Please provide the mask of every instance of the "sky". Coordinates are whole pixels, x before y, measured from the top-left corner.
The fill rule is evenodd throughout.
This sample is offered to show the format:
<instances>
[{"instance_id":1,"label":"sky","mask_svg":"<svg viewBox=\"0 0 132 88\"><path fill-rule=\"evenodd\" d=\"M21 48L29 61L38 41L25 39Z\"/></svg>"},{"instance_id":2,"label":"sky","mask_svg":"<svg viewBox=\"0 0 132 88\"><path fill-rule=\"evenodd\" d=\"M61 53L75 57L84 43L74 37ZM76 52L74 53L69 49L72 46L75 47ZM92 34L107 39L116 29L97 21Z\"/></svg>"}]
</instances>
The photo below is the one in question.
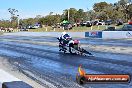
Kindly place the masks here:
<instances>
[{"instance_id":1,"label":"sky","mask_svg":"<svg viewBox=\"0 0 132 88\"><path fill-rule=\"evenodd\" d=\"M110 3L114 3L118 1L116 0L0 0L1 1L0 4L1 2L0 9L0 19L4 19L9 20L10 18L10 13L8 12L8 8L16 9L20 12L16 13L19 14L19 18L22 19L26 18L35 17L36 15L40 15L45 16L49 14L51 12L55 13L54 14L58 13L56 14L62 14L63 10L70 8L83 9L86 11L86 10L90 10L94 4L95 3L102 2L104 1Z\"/></svg>"}]
</instances>

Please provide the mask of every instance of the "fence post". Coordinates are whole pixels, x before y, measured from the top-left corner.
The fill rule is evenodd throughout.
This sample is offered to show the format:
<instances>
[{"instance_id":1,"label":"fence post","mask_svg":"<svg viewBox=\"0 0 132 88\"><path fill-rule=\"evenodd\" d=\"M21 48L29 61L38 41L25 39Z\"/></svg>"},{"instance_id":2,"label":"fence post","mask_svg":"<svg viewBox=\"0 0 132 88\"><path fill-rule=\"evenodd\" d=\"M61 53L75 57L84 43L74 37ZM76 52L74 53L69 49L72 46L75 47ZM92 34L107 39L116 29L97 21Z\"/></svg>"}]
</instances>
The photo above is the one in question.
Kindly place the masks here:
<instances>
[{"instance_id":1,"label":"fence post","mask_svg":"<svg viewBox=\"0 0 132 88\"><path fill-rule=\"evenodd\" d=\"M55 32L55 27L54 30Z\"/></svg>"},{"instance_id":2,"label":"fence post","mask_svg":"<svg viewBox=\"0 0 132 88\"><path fill-rule=\"evenodd\" d=\"M47 28L46 26L46 30L47 32Z\"/></svg>"},{"instance_id":3,"label":"fence post","mask_svg":"<svg viewBox=\"0 0 132 88\"><path fill-rule=\"evenodd\" d=\"M99 24L98 26L98 31L99 29Z\"/></svg>"},{"instance_id":4,"label":"fence post","mask_svg":"<svg viewBox=\"0 0 132 88\"><path fill-rule=\"evenodd\" d=\"M93 26L91 26L91 31L93 28Z\"/></svg>"},{"instance_id":5,"label":"fence post","mask_svg":"<svg viewBox=\"0 0 132 88\"><path fill-rule=\"evenodd\" d=\"M108 25L106 25L106 30L108 27Z\"/></svg>"}]
</instances>

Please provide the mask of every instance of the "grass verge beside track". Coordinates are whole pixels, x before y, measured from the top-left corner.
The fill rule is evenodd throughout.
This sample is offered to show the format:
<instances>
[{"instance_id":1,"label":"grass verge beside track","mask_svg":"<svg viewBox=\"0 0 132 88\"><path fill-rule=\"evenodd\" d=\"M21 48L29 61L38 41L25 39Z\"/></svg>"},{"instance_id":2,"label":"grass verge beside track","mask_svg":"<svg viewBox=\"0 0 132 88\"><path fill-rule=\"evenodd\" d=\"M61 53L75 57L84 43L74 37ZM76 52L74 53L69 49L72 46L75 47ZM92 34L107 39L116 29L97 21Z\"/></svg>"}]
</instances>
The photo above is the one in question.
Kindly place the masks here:
<instances>
[{"instance_id":1,"label":"grass verge beside track","mask_svg":"<svg viewBox=\"0 0 132 88\"><path fill-rule=\"evenodd\" d=\"M0 32L0 35L3 35L3 32Z\"/></svg>"},{"instance_id":2,"label":"grass verge beside track","mask_svg":"<svg viewBox=\"0 0 132 88\"><path fill-rule=\"evenodd\" d=\"M105 29L109 26L104 25L100 25L100 26L86 27L74 27L70 30L64 30L67 32L83 32L95 30L99 30L100 31ZM29 29L29 32L62 32L65 31L61 28L57 28L53 29L52 27L45 27L45 28L31 29ZM117 29L122 27L123 25L119 26L115 26ZM110 25L113 26L115 25Z\"/></svg>"}]
</instances>

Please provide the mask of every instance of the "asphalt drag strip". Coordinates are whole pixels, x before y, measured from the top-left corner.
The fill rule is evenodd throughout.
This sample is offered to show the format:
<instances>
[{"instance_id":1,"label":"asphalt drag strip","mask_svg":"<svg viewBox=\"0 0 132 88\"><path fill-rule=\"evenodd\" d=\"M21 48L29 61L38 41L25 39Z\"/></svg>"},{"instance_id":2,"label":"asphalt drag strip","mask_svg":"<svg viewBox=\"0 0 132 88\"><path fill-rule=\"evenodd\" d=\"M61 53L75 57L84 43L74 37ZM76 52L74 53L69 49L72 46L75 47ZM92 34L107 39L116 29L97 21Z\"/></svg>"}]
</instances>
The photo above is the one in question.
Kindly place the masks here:
<instances>
[{"instance_id":1,"label":"asphalt drag strip","mask_svg":"<svg viewBox=\"0 0 132 88\"><path fill-rule=\"evenodd\" d=\"M78 68L79 65L82 64L87 73L94 74L110 74L127 73L132 75L132 64L131 60L129 63L128 59L123 59L125 60L119 59L103 58L96 56L98 57L86 57L82 56L59 53L58 51L58 47L49 45L40 45L36 44L15 42L5 41L1 41L0 44L0 55L4 57L7 57L9 62L18 70L39 83L45 87L53 88L57 87L58 88L68 88L66 87L75 88L79 88L84 87L91 88L104 88L108 87L113 88L117 87L120 88L131 88L131 82L129 85L125 84L113 84L115 85L107 84L91 84L82 86L78 85L75 81L75 75L77 74ZM129 54L129 56L127 55L129 58L130 56Z\"/></svg>"}]
</instances>

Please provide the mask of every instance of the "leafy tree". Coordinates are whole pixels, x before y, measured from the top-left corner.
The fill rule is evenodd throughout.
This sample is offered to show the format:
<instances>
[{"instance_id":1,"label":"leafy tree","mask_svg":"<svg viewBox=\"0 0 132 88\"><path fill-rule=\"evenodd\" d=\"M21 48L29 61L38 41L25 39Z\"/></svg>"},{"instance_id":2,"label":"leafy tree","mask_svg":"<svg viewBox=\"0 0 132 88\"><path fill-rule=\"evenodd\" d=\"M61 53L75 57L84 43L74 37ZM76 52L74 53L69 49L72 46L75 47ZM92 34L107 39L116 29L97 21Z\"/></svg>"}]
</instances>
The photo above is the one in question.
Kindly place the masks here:
<instances>
[{"instance_id":1,"label":"leafy tree","mask_svg":"<svg viewBox=\"0 0 132 88\"><path fill-rule=\"evenodd\" d=\"M7 28L11 26L10 21L8 20L0 20L0 27L2 27Z\"/></svg>"},{"instance_id":2,"label":"leafy tree","mask_svg":"<svg viewBox=\"0 0 132 88\"><path fill-rule=\"evenodd\" d=\"M40 18L38 22L40 22L42 24L52 26L50 25L54 25L61 22L61 15L55 14L57 15L50 15L52 14L48 15L44 17Z\"/></svg>"},{"instance_id":3,"label":"leafy tree","mask_svg":"<svg viewBox=\"0 0 132 88\"><path fill-rule=\"evenodd\" d=\"M96 13L92 10L88 10L90 11L87 11L88 16L88 20L90 20L90 21L96 18Z\"/></svg>"},{"instance_id":4,"label":"leafy tree","mask_svg":"<svg viewBox=\"0 0 132 88\"><path fill-rule=\"evenodd\" d=\"M130 1L128 0L122 0L118 1L118 2L114 4L118 10L119 11L123 12L122 15L126 18L124 18L126 21L131 18L132 8L132 4L127 3Z\"/></svg>"},{"instance_id":5,"label":"leafy tree","mask_svg":"<svg viewBox=\"0 0 132 88\"><path fill-rule=\"evenodd\" d=\"M112 19L113 11L113 5L105 2L101 2L99 3L95 3L93 7L94 10L96 14L96 18L102 20Z\"/></svg>"},{"instance_id":6,"label":"leafy tree","mask_svg":"<svg viewBox=\"0 0 132 88\"><path fill-rule=\"evenodd\" d=\"M128 5L128 10L125 12L128 14L129 20L132 16L132 4Z\"/></svg>"},{"instance_id":7,"label":"leafy tree","mask_svg":"<svg viewBox=\"0 0 132 88\"><path fill-rule=\"evenodd\" d=\"M17 27L17 22L16 22L18 18L17 16L19 16L15 14L19 11L18 10L9 8L8 10L11 15L11 22L12 26L11 24L12 27Z\"/></svg>"},{"instance_id":8,"label":"leafy tree","mask_svg":"<svg viewBox=\"0 0 132 88\"><path fill-rule=\"evenodd\" d=\"M93 7L93 10L96 12L100 12L102 11L107 7L111 5L105 2L101 2L99 3L95 3Z\"/></svg>"},{"instance_id":9,"label":"leafy tree","mask_svg":"<svg viewBox=\"0 0 132 88\"><path fill-rule=\"evenodd\" d=\"M78 9L78 10L74 8L67 9L63 10L63 14L59 15L60 14L55 14L54 16L53 12L51 12L46 16L37 15L35 18L31 18L20 20L20 23L22 24L29 25L27 24L31 25L36 23L37 22L38 22L44 25L50 25L48 26L55 25L58 23L62 22L64 20L68 20L72 23L76 22L92 20L97 19L104 20L111 19L115 21L118 19L124 19L122 20L126 21L130 18L132 17L132 4L128 4L128 1L130 0L121 0L113 4L105 2L103 2L95 3L93 6L93 10L89 10L85 12L83 9ZM15 27L17 23L16 22L17 18L16 14L18 11L19 10L9 8L8 11L10 12L11 16L11 21L14 26ZM10 26L6 24L10 21L0 21L0 25L6 26ZM69 15L69 19L68 17Z\"/></svg>"},{"instance_id":10,"label":"leafy tree","mask_svg":"<svg viewBox=\"0 0 132 88\"><path fill-rule=\"evenodd\" d=\"M68 20L68 11L69 9L69 21L71 22L75 22L75 18L77 11L75 8L72 8L68 9L64 10L62 16L63 14L63 20Z\"/></svg>"},{"instance_id":11,"label":"leafy tree","mask_svg":"<svg viewBox=\"0 0 132 88\"><path fill-rule=\"evenodd\" d=\"M78 20L79 20L83 21L88 20L86 19L87 15L84 11L83 9L79 9L76 13L76 15L74 19L77 21Z\"/></svg>"}]
</instances>

